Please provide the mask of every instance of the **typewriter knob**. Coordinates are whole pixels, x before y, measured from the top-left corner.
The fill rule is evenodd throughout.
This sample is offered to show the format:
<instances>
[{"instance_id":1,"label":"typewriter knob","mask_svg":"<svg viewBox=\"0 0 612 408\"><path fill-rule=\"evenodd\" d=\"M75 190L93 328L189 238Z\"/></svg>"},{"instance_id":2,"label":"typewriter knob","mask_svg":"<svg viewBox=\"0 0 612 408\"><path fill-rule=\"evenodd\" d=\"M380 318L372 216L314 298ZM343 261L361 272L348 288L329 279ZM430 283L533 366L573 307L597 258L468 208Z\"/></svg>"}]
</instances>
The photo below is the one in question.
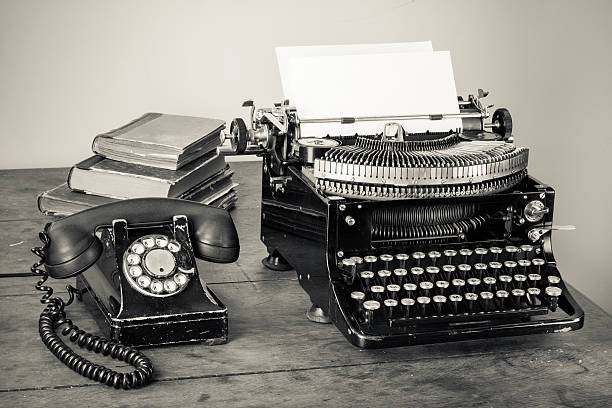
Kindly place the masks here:
<instances>
[{"instance_id":1,"label":"typewriter knob","mask_svg":"<svg viewBox=\"0 0 612 408\"><path fill-rule=\"evenodd\" d=\"M248 130L244 121L242 118L234 118L230 126L230 142L233 150L238 154L244 153L247 147L248 134Z\"/></svg>"},{"instance_id":2,"label":"typewriter knob","mask_svg":"<svg viewBox=\"0 0 612 408\"><path fill-rule=\"evenodd\" d=\"M504 140L508 140L512 133L513 128L512 119L511 115L508 109L502 108L498 108L493 114L492 118L493 126L492 131L495 133L500 135Z\"/></svg>"}]
</instances>

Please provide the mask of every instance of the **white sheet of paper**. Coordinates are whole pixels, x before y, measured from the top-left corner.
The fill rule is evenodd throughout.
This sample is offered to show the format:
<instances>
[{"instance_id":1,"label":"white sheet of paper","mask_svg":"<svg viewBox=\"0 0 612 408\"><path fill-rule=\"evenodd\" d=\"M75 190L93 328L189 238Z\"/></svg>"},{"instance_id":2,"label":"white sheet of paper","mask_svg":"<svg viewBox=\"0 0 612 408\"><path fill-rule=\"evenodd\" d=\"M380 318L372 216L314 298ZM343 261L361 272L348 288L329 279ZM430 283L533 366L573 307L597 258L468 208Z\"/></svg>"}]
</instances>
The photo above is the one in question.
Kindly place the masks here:
<instances>
[{"instance_id":1,"label":"white sheet of paper","mask_svg":"<svg viewBox=\"0 0 612 408\"><path fill-rule=\"evenodd\" d=\"M459 112L451 60L449 51L431 52L379 53L349 55L302 57L292 59L290 81L292 85L293 101L300 119L372 116L450 114ZM301 123L301 137L333 135L371 134L382 132L385 123L390 121L375 122L358 122L351 124L330 123L316 124ZM398 121L407 132L447 131L461 128L461 119L445 119L441 120L408 120Z\"/></svg>"},{"instance_id":2,"label":"white sheet of paper","mask_svg":"<svg viewBox=\"0 0 612 408\"><path fill-rule=\"evenodd\" d=\"M432 41L424 41L422 42L388 43L372 44L355 44L333 45L307 46L277 47L276 51L283 90L284 98L293 103L293 89L292 76L294 60L298 58L322 56L334 56L364 54L371 54L419 52L433 52Z\"/></svg>"}]
</instances>

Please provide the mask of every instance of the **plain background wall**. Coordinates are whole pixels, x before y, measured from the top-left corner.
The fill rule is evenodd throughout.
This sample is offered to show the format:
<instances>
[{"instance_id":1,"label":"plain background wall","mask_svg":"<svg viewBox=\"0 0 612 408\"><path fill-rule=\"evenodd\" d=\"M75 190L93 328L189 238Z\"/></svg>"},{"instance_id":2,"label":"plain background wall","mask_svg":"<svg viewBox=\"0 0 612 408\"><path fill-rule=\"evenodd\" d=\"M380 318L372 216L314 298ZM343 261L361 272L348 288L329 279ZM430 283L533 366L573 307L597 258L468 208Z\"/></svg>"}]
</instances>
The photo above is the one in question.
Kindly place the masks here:
<instances>
[{"instance_id":1,"label":"plain background wall","mask_svg":"<svg viewBox=\"0 0 612 408\"><path fill-rule=\"evenodd\" d=\"M531 148L529 172L557 189L555 220L557 224L576 224L577 231L554 233L555 254L565 278L612 313L612 277L610 273L612 241L610 138L612 42L612 1L601 1L307 1L286 0L278 1L12 1L0 2L0 125L2 142L0 168L67 167L89 155L92 137L149 111L216 117L227 120L244 113L240 105L243 100L253 98L261 107L283 98L273 47L285 45L392 42L432 40L436 50L451 50L458 93L464 95L482 88L492 91L487 102L508 107L515 119L516 143Z\"/></svg>"}]
</instances>

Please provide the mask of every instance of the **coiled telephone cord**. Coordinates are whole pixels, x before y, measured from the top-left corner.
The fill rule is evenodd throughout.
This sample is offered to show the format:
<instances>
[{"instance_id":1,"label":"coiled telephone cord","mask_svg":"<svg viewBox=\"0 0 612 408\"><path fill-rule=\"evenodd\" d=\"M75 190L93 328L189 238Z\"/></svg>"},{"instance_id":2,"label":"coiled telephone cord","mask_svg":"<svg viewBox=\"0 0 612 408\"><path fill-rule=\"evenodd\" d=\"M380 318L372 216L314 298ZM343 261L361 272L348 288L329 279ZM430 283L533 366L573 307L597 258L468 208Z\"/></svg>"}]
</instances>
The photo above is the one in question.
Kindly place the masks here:
<instances>
[{"instance_id":1,"label":"coiled telephone cord","mask_svg":"<svg viewBox=\"0 0 612 408\"><path fill-rule=\"evenodd\" d=\"M44 292L40 302L47 305L39 317L39 333L42 341L45 345L57 358L74 371L88 378L115 388L127 390L145 385L151 380L153 372L152 362L143 354L134 348L119 344L102 337L95 336L80 329L66 316L64 308L72 303L78 291L70 285L66 286L69 296L67 303L59 297L51 297L54 289L44 285L49 276L45 269L41 268L47 258L45 254L50 242L49 237L42 231L39 236L44 246L32 248L32 252L41 259L32 265L31 271L41 277L34 287L39 291ZM73 351L60 337L55 331L63 325L62 335L68 336L69 340L80 347L128 363L136 369L128 373L122 373L92 362Z\"/></svg>"}]
</instances>

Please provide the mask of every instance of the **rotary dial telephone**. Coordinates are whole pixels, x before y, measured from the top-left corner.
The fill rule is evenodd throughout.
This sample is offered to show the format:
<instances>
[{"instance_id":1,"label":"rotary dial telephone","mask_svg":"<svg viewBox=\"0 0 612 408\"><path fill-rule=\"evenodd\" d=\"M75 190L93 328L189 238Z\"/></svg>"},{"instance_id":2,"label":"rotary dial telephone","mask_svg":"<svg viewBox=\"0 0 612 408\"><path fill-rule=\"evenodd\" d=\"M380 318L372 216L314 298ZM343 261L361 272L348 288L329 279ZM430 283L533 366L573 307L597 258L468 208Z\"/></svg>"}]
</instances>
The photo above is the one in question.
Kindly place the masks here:
<instances>
[{"instance_id":1,"label":"rotary dial telephone","mask_svg":"<svg viewBox=\"0 0 612 408\"><path fill-rule=\"evenodd\" d=\"M39 319L39 333L44 344L62 362L81 375L116 388L128 389L144 385L150 381L153 371L152 362L134 347L195 341L218 345L227 341L227 309L211 290L200 282L195 258L220 263L234 262L239 256L239 240L233 221L227 211L198 203L168 198L144 198L116 202L89 209L48 224L39 235L44 245L31 250L41 259L30 270L41 277L35 287L44 293L40 303L47 304ZM84 300L108 338L95 336L80 329L66 316L64 309L76 298ZM128 373L120 373L89 361L72 350L56 332L60 327L62 334L78 346L131 364L135 369ZM76 277L77 288L67 285L69 298L52 297L53 289L44 285L49 276L58 279Z\"/></svg>"}]
</instances>

